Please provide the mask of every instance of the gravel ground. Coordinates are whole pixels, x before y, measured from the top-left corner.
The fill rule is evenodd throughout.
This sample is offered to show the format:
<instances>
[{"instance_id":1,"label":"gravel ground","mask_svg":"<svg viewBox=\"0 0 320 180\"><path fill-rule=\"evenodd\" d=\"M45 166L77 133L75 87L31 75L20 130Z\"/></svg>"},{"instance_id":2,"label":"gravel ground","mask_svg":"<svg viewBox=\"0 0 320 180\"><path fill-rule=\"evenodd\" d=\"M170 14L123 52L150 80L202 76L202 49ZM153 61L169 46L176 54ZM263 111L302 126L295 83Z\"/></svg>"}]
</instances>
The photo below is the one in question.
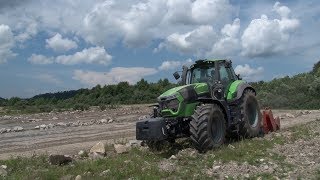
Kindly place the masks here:
<instances>
[{"instance_id":1,"label":"gravel ground","mask_svg":"<svg viewBox=\"0 0 320 180\"><path fill-rule=\"evenodd\" d=\"M135 139L135 122L145 117L151 112L151 108L146 105L133 105L129 106L122 106L116 109L108 109L104 111L96 110L82 111L71 111L59 113L44 113L28 115L4 116L0 116L0 132L4 131L0 136L0 159L6 159L15 156L29 156L33 154L76 154L81 150L88 149L93 145L100 141L110 143L132 139ZM281 122L282 129L294 126L298 124L303 124L320 118L320 111L307 111L275 110L273 115L282 117Z\"/></svg>"}]
</instances>

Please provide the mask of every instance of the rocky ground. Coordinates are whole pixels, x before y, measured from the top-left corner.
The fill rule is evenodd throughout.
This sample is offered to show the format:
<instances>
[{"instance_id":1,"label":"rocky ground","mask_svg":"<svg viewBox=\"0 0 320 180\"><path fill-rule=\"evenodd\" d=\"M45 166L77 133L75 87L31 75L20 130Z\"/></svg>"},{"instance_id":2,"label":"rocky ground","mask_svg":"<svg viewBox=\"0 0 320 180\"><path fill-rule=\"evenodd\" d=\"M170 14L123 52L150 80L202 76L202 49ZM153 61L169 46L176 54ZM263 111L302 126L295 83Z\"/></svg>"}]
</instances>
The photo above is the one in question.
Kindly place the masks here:
<instances>
[{"instance_id":1,"label":"rocky ground","mask_svg":"<svg viewBox=\"0 0 320 180\"><path fill-rule=\"evenodd\" d=\"M93 108L88 111L73 111L45 113L24 115L20 115L8 116L9 115L0 116L0 159L5 159L14 156L29 156L35 154L41 154L45 153L50 154L73 154L78 152L79 150L88 148L100 141L112 143L115 141L122 141L131 139L135 139L135 122L143 118L150 113L152 109L146 105L132 105L130 106L122 106L115 109L107 109L103 111Z\"/></svg>"},{"instance_id":2,"label":"rocky ground","mask_svg":"<svg viewBox=\"0 0 320 180\"><path fill-rule=\"evenodd\" d=\"M293 179L315 179L320 178L320 110L274 110L273 114L281 118L281 130L267 135L263 137L242 141L231 142L223 147L201 155L191 147L187 140L183 140L176 145L168 148L165 152L152 152L135 140L129 140L135 138L135 122L148 116L151 109L148 105L121 106L119 108L102 111L95 109L88 111L74 111L59 113L47 113L27 115L7 116L0 117L0 159L10 159L1 162L0 173L4 176L11 175L16 178L24 175L19 169L29 165L31 169L42 169L41 172L35 171L29 177L62 177L68 179L81 179L81 177L117 177L121 179L133 177L149 178L170 177L174 179L178 177L183 178L191 178L191 174L195 179L212 178L226 179L230 178L241 179L280 179L284 178ZM47 157L32 156L31 159L11 159L12 156L18 156L29 157L35 154L45 154L60 154ZM65 168L57 168L50 165L61 165L73 162ZM140 171L149 173L141 175Z\"/></svg>"}]
</instances>

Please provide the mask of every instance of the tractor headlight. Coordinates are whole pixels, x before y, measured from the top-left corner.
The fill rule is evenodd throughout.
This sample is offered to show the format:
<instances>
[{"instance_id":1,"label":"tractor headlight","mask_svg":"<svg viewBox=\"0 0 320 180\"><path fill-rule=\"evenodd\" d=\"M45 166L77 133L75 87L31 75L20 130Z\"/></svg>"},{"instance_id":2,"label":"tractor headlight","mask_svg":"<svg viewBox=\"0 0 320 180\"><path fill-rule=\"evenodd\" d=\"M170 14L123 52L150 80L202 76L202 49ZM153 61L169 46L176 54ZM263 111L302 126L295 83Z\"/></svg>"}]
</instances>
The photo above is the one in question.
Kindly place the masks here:
<instances>
[{"instance_id":1,"label":"tractor headlight","mask_svg":"<svg viewBox=\"0 0 320 180\"><path fill-rule=\"evenodd\" d=\"M179 106L179 102L178 99L173 99L166 102L166 104L167 108L171 109L173 111L177 111Z\"/></svg>"}]
</instances>

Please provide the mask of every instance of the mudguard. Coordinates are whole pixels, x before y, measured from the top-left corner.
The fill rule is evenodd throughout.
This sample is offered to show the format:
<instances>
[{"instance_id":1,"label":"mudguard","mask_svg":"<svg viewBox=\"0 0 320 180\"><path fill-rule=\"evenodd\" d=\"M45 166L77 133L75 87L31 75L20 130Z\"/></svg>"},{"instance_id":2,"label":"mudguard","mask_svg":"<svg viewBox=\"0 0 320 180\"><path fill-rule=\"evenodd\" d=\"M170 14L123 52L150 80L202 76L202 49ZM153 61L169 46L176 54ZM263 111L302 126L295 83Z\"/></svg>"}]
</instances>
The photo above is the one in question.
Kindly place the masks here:
<instances>
[{"instance_id":1,"label":"mudguard","mask_svg":"<svg viewBox=\"0 0 320 180\"><path fill-rule=\"evenodd\" d=\"M241 98L245 89L251 89L256 95L256 92L254 88L252 86L245 82L240 83L237 87L237 94L235 98L232 100L237 100Z\"/></svg>"}]
</instances>

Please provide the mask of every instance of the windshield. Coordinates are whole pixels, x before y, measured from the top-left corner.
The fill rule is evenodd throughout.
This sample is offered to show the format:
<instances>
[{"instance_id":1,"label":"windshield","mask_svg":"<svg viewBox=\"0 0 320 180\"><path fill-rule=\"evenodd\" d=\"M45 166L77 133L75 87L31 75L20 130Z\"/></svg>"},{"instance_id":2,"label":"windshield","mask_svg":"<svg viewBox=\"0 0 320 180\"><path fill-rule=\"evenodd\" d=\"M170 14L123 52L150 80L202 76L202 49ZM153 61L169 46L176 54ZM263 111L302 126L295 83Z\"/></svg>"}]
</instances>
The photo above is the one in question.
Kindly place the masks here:
<instances>
[{"instance_id":1,"label":"windshield","mask_svg":"<svg viewBox=\"0 0 320 180\"><path fill-rule=\"evenodd\" d=\"M213 82L215 75L215 68L213 67L197 67L191 70L191 74L190 83L208 83Z\"/></svg>"}]
</instances>

